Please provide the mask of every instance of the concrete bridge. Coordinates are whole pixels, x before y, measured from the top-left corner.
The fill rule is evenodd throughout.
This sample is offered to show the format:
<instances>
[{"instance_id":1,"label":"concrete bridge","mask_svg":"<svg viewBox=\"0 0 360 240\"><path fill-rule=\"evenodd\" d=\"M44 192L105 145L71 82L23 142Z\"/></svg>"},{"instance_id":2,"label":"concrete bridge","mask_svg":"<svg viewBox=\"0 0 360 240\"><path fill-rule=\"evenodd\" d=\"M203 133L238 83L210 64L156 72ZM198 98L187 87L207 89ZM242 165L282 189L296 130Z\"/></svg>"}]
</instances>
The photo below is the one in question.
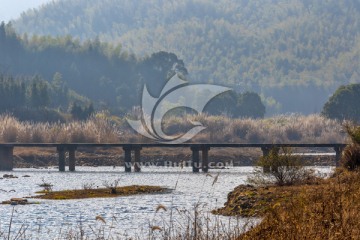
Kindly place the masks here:
<instances>
[{"instance_id":1,"label":"concrete bridge","mask_svg":"<svg viewBox=\"0 0 360 240\"><path fill-rule=\"evenodd\" d=\"M210 149L215 148L260 148L262 151L264 156L268 155L271 149L284 147L297 148L333 148L336 154L336 166L338 166L343 150L346 146L346 144L243 144L207 143L202 144L198 143L168 144L162 144L156 143L144 144L140 143L134 144L91 144L73 143L69 144L51 143L5 143L0 145L0 171L11 171L13 168L13 151L15 147L30 148L56 148L58 153L58 161L59 171L65 171L65 164L66 152L68 152L69 160L69 171L75 171L76 153L76 149L80 147L93 148L99 147L104 148L122 148L124 153L124 162L125 172L131 172L134 165L134 172L141 172L141 150L145 148L189 148L192 152L192 164L193 172L199 172L201 168L202 172L208 172L209 168L209 163L208 158ZM132 161L132 151L134 157L134 161ZM200 160L200 151L201 153L201 163Z\"/></svg>"}]
</instances>

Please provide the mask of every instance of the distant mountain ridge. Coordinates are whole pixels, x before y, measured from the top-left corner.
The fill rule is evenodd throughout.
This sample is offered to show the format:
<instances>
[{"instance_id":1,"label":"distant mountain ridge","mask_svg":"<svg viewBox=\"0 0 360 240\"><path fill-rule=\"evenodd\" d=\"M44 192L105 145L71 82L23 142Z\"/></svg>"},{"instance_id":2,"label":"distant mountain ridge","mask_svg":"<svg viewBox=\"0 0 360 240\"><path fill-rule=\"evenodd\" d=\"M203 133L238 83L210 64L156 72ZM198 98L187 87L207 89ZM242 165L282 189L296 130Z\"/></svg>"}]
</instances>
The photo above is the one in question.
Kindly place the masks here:
<instances>
[{"instance_id":1,"label":"distant mountain ridge","mask_svg":"<svg viewBox=\"0 0 360 240\"><path fill-rule=\"evenodd\" d=\"M308 113L319 109L332 91L341 84L360 82L360 2L356 0L339 1L335 0L321 1L297 0L261 0L257 1L241 0L237 1L225 0L214 1L194 0L63 0L50 3L37 10L30 10L13 23L14 28L21 34L56 35L70 35L83 40L94 38L108 42L121 43L123 49L134 51L135 55L148 54L161 50L175 53L183 60L193 81L210 82L230 86L239 91L254 90L264 95L270 105L273 98L284 106L282 111L302 111ZM287 94L278 89L302 89L298 96L292 95L295 99L292 105L285 98ZM301 98L309 103L313 100L320 103L312 109L295 105Z\"/></svg>"}]
</instances>

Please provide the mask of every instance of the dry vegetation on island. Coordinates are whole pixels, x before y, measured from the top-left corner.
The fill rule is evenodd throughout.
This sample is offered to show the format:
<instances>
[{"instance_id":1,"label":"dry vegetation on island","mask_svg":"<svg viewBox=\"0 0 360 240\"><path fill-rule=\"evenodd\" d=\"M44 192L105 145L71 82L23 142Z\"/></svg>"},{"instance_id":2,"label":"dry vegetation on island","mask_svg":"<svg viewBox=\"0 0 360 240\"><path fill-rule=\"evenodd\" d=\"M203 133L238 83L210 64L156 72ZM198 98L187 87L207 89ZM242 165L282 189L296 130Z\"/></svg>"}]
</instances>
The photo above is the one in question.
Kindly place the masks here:
<instances>
[{"instance_id":1,"label":"dry vegetation on island","mask_svg":"<svg viewBox=\"0 0 360 240\"><path fill-rule=\"evenodd\" d=\"M299 115L279 116L263 119L234 119L223 116L193 115L182 117L172 117L166 118L163 122L164 133L165 131L168 135L186 133L191 127L190 119L201 123L207 128L190 141L203 143L207 142L228 143L338 143L345 142L346 137L341 122L335 120L331 120L318 115L303 116ZM99 143L146 142L150 141L131 130L125 119L118 118L109 116L103 113L99 113L85 121L76 121L65 123L43 123L21 122L9 115L0 115L0 142L46 143Z\"/></svg>"}]
</instances>

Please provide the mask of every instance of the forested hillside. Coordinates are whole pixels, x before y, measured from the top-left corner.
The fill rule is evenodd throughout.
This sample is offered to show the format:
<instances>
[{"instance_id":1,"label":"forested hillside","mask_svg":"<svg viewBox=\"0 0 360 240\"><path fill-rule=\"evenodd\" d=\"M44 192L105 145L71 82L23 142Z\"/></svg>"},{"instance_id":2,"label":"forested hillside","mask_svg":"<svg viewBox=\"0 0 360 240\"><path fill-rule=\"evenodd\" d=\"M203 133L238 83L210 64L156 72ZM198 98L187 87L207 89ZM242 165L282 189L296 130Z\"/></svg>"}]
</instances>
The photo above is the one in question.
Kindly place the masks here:
<instances>
[{"instance_id":1,"label":"forested hillside","mask_svg":"<svg viewBox=\"0 0 360 240\"><path fill-rule=\"evenodd\" d=\"M194 0L105 0L61 0L50 3L40 9L27 11L13 25L18 32L30 39L32 34L61 36L70 35L85 41L90 38L113 43L126 50L137 54L150 54L161 50L174 53L186 63L190 78L194 81L222 83L233 87L239 91L252 90L262 93L268 104L279 108L281 112L296 111L307 113L321 110L323 104L331 93L341 84L360 82L360 2L356 0L339 1L335 0L321 1L297 0L261 0L257 1L241 0L237 1L225 0L214 1Z\"/></svg>"},{"instance_id":2,"label":"forested hillside","mask_svg":"<svg viewBox=\"0 0 360 240\"><path fill-rule=\"evenodd\" d=\"M139 105L141 92L145 83L151 95L157 96L169 77L176 72L186 77L187 71L182 60L178 59L175 54L166 52L158 52L143 58L138 58L121 50L119 46L103 43L97 40L81 43L69 37L35 37L30 40L20 38L9 24L1 23L0 28L0 74L7 76L31 76L38 75L48 81L42 88L53 87L51 98L55 107L65 106L73 101L73 97L67 101L68 92L62 93L65 86L88 98L95 103L97 109L108 109L117 114L124 114L134 106ZM0 84L6 87L12 82L11 77L6 77L6 81ZM26 79L22 79L20 83L27 83ZM16 82L10 86L17 86ZM61 97L61 101L55 100Z\"/></svg>"},{"instance_id":3,"label":"forested hillside","mask_svg":"<svg viewBox=\"0 0 360 240\"><path fill-rule=\"evenodd\" d=\"M230 85L240 91L254 90L268 97L268 104L277 104L269 96L281 103L283 112L290 111L312 112L319 111L329 95L341 84L360 82L360 42L359 38L360 26L360 2L356 0L348 0L310 1L306 0L272 1L268 0L252 1L244 0L234 1L226 0L214 1L192 0L171 1L155 0L106 0L80 0L70 1L62 0L49 4L37 10L30 10L13 24L19 32L31 34L71 35L81 39L94 38L119 44L137 54L150 53L161 50L173 52L184 61L189 71L190 78L195 81L207 81Z\"/></svg>"}]
</instances>

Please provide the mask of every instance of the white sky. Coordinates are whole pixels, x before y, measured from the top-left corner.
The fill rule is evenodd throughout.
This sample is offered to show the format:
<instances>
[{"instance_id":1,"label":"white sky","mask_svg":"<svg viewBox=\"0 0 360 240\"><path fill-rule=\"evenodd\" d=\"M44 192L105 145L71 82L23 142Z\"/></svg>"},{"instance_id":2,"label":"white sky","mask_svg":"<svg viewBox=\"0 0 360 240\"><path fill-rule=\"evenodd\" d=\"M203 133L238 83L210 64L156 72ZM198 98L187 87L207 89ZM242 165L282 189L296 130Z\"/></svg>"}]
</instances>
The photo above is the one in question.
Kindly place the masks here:
<instances>
[{"instance_id":1,"label":"white sky","mask_svg":"<svg viewBox=\"0 0 360 240\"><path fill-rule=\"evenodd\" d=\"M7 22L14 19L18 18L22 12L32 8L36 8L47 2L51 2L53 0L0 0L0 22L2 21Z\"/></svg>"}]
</instances>

